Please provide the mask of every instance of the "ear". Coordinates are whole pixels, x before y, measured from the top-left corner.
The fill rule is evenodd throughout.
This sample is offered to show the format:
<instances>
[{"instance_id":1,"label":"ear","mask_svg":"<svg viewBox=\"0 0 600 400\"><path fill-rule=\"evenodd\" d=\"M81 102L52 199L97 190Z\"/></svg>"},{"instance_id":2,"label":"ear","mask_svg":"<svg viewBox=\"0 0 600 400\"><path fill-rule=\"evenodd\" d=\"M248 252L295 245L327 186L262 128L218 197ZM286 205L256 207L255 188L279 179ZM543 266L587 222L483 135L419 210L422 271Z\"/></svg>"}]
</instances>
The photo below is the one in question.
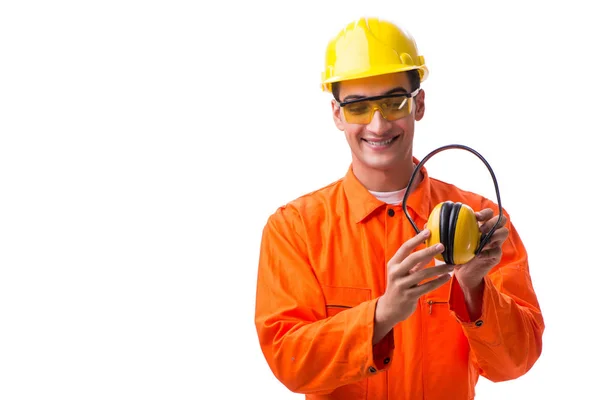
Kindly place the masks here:
<instances>
[{"instance_id":1,"label":"ear","mask_svg":"<svg viewBox=\"0 0 600 400\"><path fill-rule=\"evenodd\" d=\"M344 131L344 124L341 113L341 108L337 103L335 99L332 99L331 102L333 119L336 126L340 131Z\"/></svg>"},{"instance_id":2,"label":"ear","mask_svg":"<svg viewBox=\"0 0 600 400\"><path fill-rule=\"evenodd\" d=\"M415 103L415 120L418 121L422 119L424 115L425 109L425 93L423 89L422 88L414 99Z\"/></svg>"}]
</instances>

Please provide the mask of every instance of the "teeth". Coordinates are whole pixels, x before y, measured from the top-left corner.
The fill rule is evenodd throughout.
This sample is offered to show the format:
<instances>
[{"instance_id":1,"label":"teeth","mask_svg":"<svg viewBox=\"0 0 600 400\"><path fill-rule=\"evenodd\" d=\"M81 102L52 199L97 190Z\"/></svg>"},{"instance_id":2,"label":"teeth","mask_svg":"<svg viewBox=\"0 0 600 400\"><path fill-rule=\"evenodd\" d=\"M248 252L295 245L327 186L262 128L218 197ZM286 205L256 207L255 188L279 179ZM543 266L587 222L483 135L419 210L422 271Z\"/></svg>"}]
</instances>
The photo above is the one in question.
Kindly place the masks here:
<instances>
[{"instance_id":1,"label":"teeth","mask_svg":"<svg viewBox=\"0 0 600 400\"><path fill-rule=\"evenodd\" d=\"M384 146L391 143L394 139L395 138L392 138L385 141L381 141L375 142L367 140L364 140L368 143L374 146Z\"/></svg>"}]
</instances>

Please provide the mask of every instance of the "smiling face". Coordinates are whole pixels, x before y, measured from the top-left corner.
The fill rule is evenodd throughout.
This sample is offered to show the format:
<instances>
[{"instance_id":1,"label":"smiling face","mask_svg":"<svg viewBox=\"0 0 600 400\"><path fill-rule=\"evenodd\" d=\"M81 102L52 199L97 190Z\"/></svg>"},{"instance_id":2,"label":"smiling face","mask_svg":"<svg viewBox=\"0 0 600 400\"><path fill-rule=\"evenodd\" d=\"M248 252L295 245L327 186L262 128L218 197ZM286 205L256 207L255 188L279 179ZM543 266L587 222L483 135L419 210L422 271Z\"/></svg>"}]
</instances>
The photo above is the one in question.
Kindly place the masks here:
<instances>
[{"instance_id":1,"label":"smiling face","mask_svg":"<svg viewBox=\"0 0 600 400\"><path fill-rule=\"evenodd\" d=\"M412 146L415 121L421 120L424 113L424 93L421 89L412 101L412 108L410 114L402 118L391 121L384 118L381 112L376 109L370 122L362 124L348 122L343 110L336 101L332 99L332 108L335 125L344 132L352 154L352 163L355 174L367 176L381 172L386 173L392 171L404 170L413 171ZM398 93L411 93L412 89L406 73L402 72L341 82L339 88L339 98L342 102L360 98ZM401 102L405 98L394 98L391 102ZM356 103L351 106L356 106L362 103Z\"/></svg>"}]
</instances>

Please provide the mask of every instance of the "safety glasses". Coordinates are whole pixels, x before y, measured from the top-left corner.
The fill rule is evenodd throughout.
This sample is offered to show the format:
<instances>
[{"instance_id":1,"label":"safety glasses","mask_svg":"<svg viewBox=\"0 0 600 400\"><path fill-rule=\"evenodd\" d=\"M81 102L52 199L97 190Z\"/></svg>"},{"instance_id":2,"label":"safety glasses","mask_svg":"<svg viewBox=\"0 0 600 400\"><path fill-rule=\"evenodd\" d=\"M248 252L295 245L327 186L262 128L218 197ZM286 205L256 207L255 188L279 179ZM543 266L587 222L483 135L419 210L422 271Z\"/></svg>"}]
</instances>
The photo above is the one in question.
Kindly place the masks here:
<instances>
[{"instance_id":1,"label":"safety glasses","mask_svg":"<svg viewBox=\"0 0 600 400\"><path fill-rule=\"evenodd\" d=\"M418 93L420 88L411 93L397 93L388 95L384 95L360 98L338 103L344 113L345 118L348 123L359 124L369 124L376 110L380 111L381 115L388 121L393 121L405 117L411 113L413 105L413 99Z\"/></svg>"}]
</instances>

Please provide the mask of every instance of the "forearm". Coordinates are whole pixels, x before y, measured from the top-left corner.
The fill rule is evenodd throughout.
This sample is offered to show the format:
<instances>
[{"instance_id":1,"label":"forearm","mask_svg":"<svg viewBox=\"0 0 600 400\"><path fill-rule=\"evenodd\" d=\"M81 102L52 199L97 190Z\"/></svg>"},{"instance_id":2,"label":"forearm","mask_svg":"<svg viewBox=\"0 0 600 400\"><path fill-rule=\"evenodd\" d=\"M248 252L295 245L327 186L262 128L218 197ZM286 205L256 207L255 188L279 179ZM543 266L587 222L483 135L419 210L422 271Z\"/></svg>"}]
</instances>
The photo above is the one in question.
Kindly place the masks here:
<instances>
[{"instance_id":1,"label":"forearm","mask_svg":"<svg viewBox=\"0 0 600 400\"><path fill-rule=\"evenodd\" d=\"M375 373L369 368L373 367L377 370L384 367L383 363L376 359L379 355L373 350L372 340L374 325L374 310L376 301L372 300L341 312L332 317L318 320L309 323L298 321L294 323L288 322L281 318L274 322L268 319L263 322L259 321L257 325L262 348L268 363L277 378L292 391L298 393L329 393L338 387L364 379Z\"/></svg>"},{"instance_id":2,"label":"forearm","mask_svg":"<svg viewBox=\"0 0 600 400\"><path fill-rule=\"evenodd\" d=\"M297 393L327 394L339 387L370 377L389 366L393 352L393 335L388 336L377 345L373 345L375 310L377 299L371 299L371 291L359 290L345 290L324 286L316 279L307 247L302 222L296 212L289 207L278 211L269 221L263 232L258 272L255 312L255 323L260 345L265 358L274 375L290 390Z\"/></svg>"},{"instance_id":3,"label":"forearm","mask_svg":"<svg viewBox=\"0 0 600 400\"><path fill-rule=\"evenodd\" d=\"M541 340L544 327L543 320L539 308L532 304L527 307L519 305L512 297L499 291L490 278L486 278L483 291L481 310L478 316L473 319L467 317L466 299L460 297L464 294L456 282L451 293L451 307L460 321L471 348L482 374L491 381L502 381L519 377L528 371L536 361L541 353ZM459 305L460 300L464 306L461 313Z\"/></svg>"},{"instance_id":4,"label":"forearm","mask_svg":"<svg viewBox=\"0 0 600 400\"><path fill-rule=\"evenodd\" d=\"M502 255L499 263L483 278L483 291L471 293L469 290L461 291L457 279L453 279L449 301L451 310L457 318L469 343L472 354L472 359L478 366L482 375L492 381L501 381L518 378L527 372L537 362L542 350L542 336L545 328L544 321L529 271L527 252L505 209L503 214L507 219L505 226L508 230L508 236L502 245ZM484 199L479 209L492 208L495 214L498 209L496 205Z\"/></svg>"}]
</instances>

